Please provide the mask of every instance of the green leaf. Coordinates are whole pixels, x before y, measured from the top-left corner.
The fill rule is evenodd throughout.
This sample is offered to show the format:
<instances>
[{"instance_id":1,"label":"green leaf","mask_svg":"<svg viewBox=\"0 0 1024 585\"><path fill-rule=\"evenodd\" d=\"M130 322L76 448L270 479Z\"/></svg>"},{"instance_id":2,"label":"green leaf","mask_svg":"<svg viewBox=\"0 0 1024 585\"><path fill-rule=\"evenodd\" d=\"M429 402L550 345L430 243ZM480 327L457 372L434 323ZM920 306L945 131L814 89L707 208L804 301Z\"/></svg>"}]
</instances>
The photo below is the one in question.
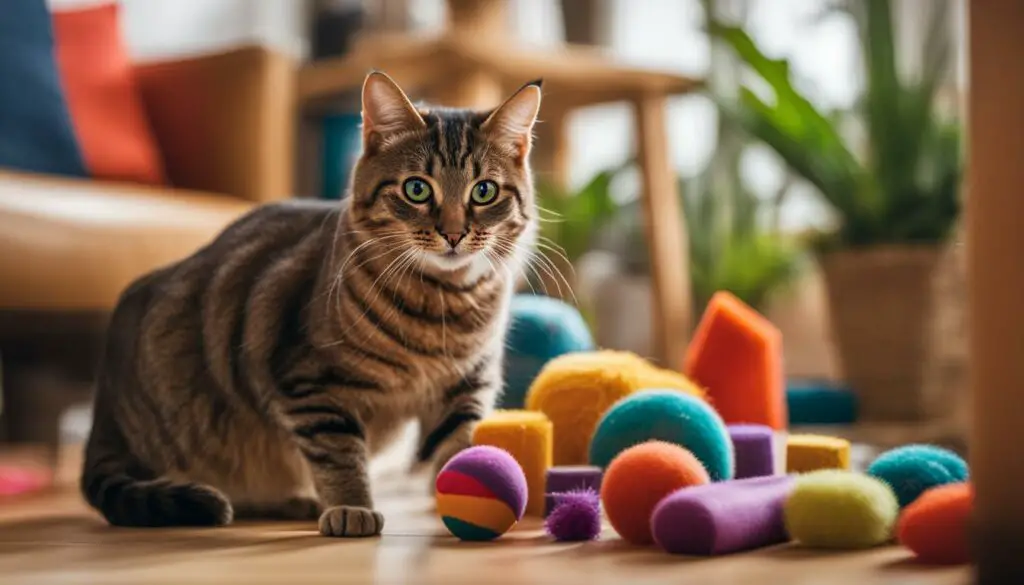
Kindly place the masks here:
<instances>
[{"instance_id":1,"label":"green leaf","mask_svg":"<svg viewBox=\"0 0 1024 585\"><path fill-rule=\"evenodd\" d=\"M779 153L786 163L818 188L839 213L869 216L876 211L869 202L858 198L863 171L856 159L847 148L833 122L818 110L793 87L787 63L783 60L774 60L765 56L742 29L711 21L708 28L711 34L727 43L774 91L775 103L770 105L761 99L750 88L741 88L739 104L729 104L718 99L720 111L757 138L765 142Z\"/></svg>"},{"instance_id":2,"label":"green leaf","mask_svg":"<svg viewBox=\"0 0 1024 585\"><path fill-rule=\"evenodd\" d=\"M761 308L769 294L790 282L799 272L803 255L797 243L788 241L777 232L766 230L758 220L762 211L769 210L777 203L772 200L763 200L744 187L739 178L739 162L726 151L715 154L732 163L732 167L711 168L694 179L681 182L680 189L685 202L685 216L690 249L690 271L694 314L699 315L712 295L719 290L728 290L755 308ZM732 179L728 191L718 191L708 177L714 171L727 172Z\"/></svg>"},{"instance_id":3,"label":"green leaf","mask_svg":"<svg viewBox=\"0 0 1024 585\"><path fill-rule=\"evenodd\" d=\"M895 33L889 0L863 0L855 2L835 2L828 9L830 14L840 10L852 16L860 34L866 72L866 87L853 112L867 131L867 154L862 162L851 154L838 128L844 117L831 112L824 116L794 87L787 62L766 57L743 30L708 19L708 34L724 43L773 91L772 99L763 99L748 88L741 88L739 100L729 102L716 95L720 113L775 150L795 173L816 187L841 220L836 233L818 240L823 244L849 247L908 241L939 241L948 234L959 212L958 194L962 165L957 124L946 129L934 111L935 94L950 72L951 39L948 18L949 0L937 0L927 5L930 12L925 41L925 58L919 78L910 82L901 81L897 67Z\"/></svg>"}]
</instances>

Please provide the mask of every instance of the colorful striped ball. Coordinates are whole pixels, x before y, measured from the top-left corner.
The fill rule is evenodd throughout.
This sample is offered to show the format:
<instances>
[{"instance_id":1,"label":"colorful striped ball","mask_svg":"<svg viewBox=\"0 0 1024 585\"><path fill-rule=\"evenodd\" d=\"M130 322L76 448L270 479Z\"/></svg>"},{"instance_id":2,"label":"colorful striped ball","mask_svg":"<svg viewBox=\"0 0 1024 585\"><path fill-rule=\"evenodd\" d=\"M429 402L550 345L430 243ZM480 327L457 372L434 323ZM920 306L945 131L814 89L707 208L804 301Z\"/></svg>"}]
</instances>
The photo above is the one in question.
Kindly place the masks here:
<instances>
[{"instance_id":1,"label":"colorful striped ball","mask_svg":"<svg viewBox=\"0 0 1024 585\"><path fill-rule=\"evenodd\" d=\"M438 513L449 532L460 540L475 541L485 541L495 539L509 530L523 517L527 502L527 482L523 470L514 458L506 451L496 447L482 445L469 448L456 455L445 465L437 476L435 493Z\"/></svg>"}]
</instances>

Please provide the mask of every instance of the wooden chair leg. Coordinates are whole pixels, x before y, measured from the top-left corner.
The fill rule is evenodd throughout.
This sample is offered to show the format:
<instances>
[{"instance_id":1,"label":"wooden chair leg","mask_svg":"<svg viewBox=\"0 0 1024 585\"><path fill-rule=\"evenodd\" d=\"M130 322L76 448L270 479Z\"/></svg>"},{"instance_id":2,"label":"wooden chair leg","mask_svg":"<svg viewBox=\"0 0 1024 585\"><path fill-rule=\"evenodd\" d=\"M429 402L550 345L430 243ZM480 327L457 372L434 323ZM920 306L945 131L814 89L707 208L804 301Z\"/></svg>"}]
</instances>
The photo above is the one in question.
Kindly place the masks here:
<instances>
[{"instance_id":1,"label":"wooden chair leg","mask_svg":"<svg viewBox=\"0 0 1024 585\"><path fill-rule=\"evenodd\" d=\"M430 92L429 99L438 104L451 107L476 108L480 109L496 107L505 98L504 89L499 80L493 74L481 69L469 69L458 71L451 71L447 78L433 87Z\"/></svg>"},{"instance_id":2,"label":"wooden chair leg","mask_svg":"<svg viewBox=\"0 0 1024 585\"><path fill-rule=\"evenodd\" d=\"M531 158L531 162L535 178L556 185L561 188L567 188L570 183L570 150L568 122L569 112L565 109L545 98L535 130L536 137Z\"/></svg>"},{"instance_id":3,"label":"wooden chair leg","mask_svg":"<svg viewBox=\"0 0 1024 585\"><path fill-rule=\"evenodd\" d=\"M643 204L646 222L646 235L649 249L653 296L653 322L655 357L665 367L680 369L691 328L691 312L688 243L685 232L676 176L671 164L666 126L666 98L662 95L647 95L636 100L634 104L636 123L638 158L643 181Z\"/></svg>"},{"instance_id":4,"label":"wooden chair leg","mask_svg":"<svg viewBox=\"0 0 1024 585\"><path fill-rule=\"evenodd\" d=\"M1024 455L1021 450L1024 421L1024 268L1019 255L1024 248L1024 167L1020 163L1020 153L1024 151L1024 68L1012 66L1024 51L1024 4L1018 0L981 0L968 3L969 74L968 173L970 184L966 198L966 213L971 393L974 419L969 449L975 493L975 552L979 584L1024 583L1024 499L1020 494L1024 479Z\"/></svg>"}]
</instances>

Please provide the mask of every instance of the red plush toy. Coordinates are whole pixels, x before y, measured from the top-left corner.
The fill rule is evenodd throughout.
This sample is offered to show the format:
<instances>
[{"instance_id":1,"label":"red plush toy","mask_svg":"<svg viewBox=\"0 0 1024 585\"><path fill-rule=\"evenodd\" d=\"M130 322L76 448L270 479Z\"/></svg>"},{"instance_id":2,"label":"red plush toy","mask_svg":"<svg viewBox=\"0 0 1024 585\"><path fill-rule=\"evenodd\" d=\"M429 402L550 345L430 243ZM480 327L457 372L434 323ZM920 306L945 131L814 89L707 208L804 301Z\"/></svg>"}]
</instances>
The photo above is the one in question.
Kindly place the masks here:
<instances>
[{"instance_id":1,"label":"red plush toy","mask_svg":"<svg viewBox=\"0 0 1024 585\"><path fill-rule=\"evenodd\" d=\"M973 491L970 483L953 483L929 489L904 509L898 523L898 541L913 552L920 561L931 564L961 564L969 561L968 530L967 526L973 503Z\"/></svg>"},{"instance_id":2,"label":"red plush toy","mask_svg":"<svg viewBox=\"0 0 1024 585\"><path fill-rule=\"evenodd\" d=\"M50 485L50 474L40 470L12 467L0 467L0 499L7 497L19 496L38 491Z\"/></svg>"}]
</instances>

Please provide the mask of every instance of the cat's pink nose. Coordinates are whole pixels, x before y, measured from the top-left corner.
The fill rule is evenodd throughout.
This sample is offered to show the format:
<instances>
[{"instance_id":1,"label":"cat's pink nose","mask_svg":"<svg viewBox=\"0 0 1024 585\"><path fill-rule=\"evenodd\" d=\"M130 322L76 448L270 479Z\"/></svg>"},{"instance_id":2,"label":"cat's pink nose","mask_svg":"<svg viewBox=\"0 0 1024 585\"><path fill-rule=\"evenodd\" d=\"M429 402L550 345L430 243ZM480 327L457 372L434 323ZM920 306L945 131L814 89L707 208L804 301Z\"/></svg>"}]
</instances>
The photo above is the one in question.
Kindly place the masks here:
<instances>
[{"instance_id":1,"label":"cat's pink nose","mask_svg":"<svg viewBox=\"0 0 1024 585\"><path fill-rule=\"evenodd\" d=\"M465 234L461 232L457 233L444 233L442 234L445 239L449 244L453 250L462 240L465 236Z\"/></svg>"}]
</instances>

